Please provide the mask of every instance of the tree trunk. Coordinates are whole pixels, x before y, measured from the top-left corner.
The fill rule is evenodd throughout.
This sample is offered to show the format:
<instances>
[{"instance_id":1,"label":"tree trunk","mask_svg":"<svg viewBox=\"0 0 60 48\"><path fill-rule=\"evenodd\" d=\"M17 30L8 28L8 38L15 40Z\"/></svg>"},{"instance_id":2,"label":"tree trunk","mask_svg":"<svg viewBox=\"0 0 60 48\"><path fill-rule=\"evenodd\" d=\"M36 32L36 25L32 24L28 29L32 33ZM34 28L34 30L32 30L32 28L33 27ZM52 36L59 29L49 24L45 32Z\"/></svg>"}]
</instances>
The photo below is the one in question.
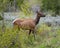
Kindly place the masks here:
<instances>
[{"instance_id":1,"label":"tree trunk","mask_svg":"<svg viewBox=\"0 0 60 48\"><path fill-rule=\"evenodd\" d=\"M14 0L14 11L16 11L16 0Z\"/></svg>"}]
</instances>

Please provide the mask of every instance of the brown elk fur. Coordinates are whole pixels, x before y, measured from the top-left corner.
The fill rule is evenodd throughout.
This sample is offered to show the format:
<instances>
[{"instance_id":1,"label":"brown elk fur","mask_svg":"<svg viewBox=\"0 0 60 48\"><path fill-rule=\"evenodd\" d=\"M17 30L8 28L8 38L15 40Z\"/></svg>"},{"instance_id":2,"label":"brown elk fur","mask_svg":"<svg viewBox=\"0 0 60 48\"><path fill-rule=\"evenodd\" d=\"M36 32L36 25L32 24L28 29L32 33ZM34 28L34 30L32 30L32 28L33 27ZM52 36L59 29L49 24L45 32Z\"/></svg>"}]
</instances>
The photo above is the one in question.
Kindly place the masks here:
<instances>
[{"instance_id":1,"label":"brown elk fur","mask_svg":"<svg viewBox=\"0 0 60 48\"><path fill-rule=\"evenodd\" d=\"M40 17L45 17L45 16L42 12L38 12L37 10L37 15L35 19L16 19L13 21L13 25L17 25L19 29L20 28L25 29L25 30L29 30L29 36L31 33L31 31L34 35L35 38L35 28L36 26L39 22Z\"/></svg>"}]
</instances>

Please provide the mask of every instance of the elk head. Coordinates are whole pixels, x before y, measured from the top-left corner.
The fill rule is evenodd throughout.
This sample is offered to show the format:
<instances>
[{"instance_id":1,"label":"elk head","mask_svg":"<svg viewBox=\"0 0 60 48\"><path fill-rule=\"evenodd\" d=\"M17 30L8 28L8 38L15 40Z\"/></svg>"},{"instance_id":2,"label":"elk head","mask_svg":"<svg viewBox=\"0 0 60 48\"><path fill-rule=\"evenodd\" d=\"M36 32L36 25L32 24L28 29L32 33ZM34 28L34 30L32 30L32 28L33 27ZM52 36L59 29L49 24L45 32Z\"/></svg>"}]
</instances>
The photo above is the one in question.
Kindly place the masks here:
<instances>
[{"instance_id":1,"label":"elk head","mask_svg":"<svg viewBox=\"0 0 60 48\"><path fill-rule=\"evenodd\" d=\"M40 11L36 11L38 17L45 17L45 15Z\"/></svg>"}]
</instances>

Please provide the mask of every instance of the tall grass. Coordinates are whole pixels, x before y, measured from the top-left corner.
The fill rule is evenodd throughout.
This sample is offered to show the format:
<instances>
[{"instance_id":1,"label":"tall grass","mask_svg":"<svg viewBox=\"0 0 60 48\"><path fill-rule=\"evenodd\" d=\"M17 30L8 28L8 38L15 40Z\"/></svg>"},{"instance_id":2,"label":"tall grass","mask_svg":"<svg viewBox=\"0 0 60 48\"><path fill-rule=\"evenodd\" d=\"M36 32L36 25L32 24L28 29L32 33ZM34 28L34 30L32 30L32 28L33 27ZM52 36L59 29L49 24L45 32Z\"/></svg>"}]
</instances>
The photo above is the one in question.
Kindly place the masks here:
<instances>
[{"instance_id":1,"label":"tall grass","mask_svg":"<svg viewBox=\"0 0 60 48\"><path fill-rule=\"evenodd\" d=\"M5 32L2 32L1 28L0 28L0 48L60 48L60 31L59 28L57 30L52 30L53 28L52 27L48 27L47 25L42 25L37 29L36 39L34 40L33 34L30 35L30 36L28 35L28 31L26 31L21 29L19 32L16 28L14 31L12 28L7 28L5 29ZM28 36L29 36L29 37Z\"/></svg>"}]
</instances>

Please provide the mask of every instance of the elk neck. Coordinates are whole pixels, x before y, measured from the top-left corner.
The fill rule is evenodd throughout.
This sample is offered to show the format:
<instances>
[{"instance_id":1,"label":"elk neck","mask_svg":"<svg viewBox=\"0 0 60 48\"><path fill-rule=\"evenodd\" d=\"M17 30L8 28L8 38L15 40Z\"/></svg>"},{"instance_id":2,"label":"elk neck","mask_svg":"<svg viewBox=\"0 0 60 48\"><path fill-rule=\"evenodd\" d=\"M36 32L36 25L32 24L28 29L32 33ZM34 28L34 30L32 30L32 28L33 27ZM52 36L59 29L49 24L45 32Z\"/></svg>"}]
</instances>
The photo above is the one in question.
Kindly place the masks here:
<instances>
[{"instance_id":1,"label":"elk neck","mask_svg":"<svg viewBox=\"0 0 60 48\"><path fill-rule=\"evenodd\" d=\"M35 19L35 24L36 26L39 22L40 18L41 17L37 15Z\"/></svg>"}]
</instances>

